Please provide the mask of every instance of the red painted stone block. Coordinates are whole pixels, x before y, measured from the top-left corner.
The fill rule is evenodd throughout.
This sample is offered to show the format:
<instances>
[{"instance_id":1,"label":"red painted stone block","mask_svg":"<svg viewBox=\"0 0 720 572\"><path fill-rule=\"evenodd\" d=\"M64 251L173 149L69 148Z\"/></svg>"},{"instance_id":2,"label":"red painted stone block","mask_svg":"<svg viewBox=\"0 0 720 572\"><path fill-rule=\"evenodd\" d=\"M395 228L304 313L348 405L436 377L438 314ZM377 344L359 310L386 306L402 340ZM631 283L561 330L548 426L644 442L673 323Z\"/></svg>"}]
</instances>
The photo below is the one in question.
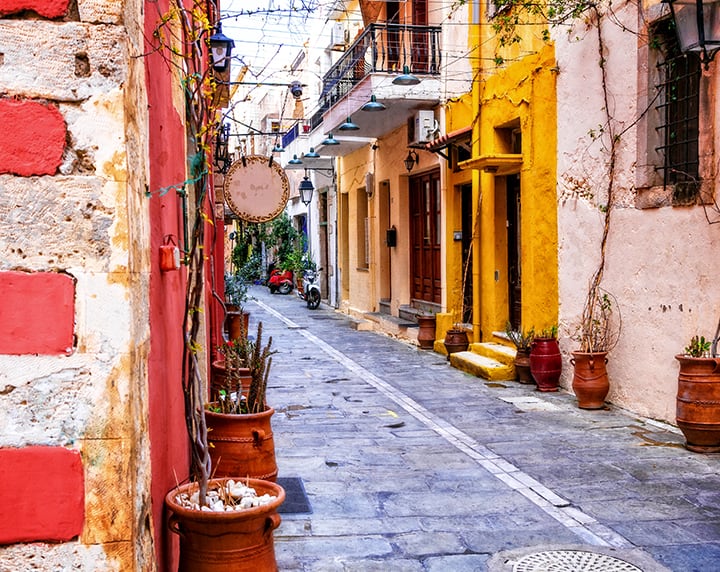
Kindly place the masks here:
<instances>
[{"instance_id":1,"label":"red painted stone block","mask_svg":"<svg viewBox=\"0 0 720 572\"><path fill-rule=\"evenodd\" d=\"M29 101L20 101L8 99L0 99L0 163L0 174L5 173L23 176L55 174L61 162L66 140L66 125L63 117L56 107Z\"/></svg>"},{"instance_id":2,"label":"red painted stone block","mask_svg":"<svg viewBox=\"0 0 720 572\"><path fill-rule=\"evenodd\" d=\"M13 14L25 10L31 10L42 16L49 18L54 18L63 16L67 11L70 0L0 0L0 15Z\"/></svg>"},{"instance_id":3,"label":"red painted stone block","mask_svg":"<svg viewBox=\"0 0 720 572\"><path fill-rule=\"evenodd\" d=\"M79 452L60 447L33 446L17 449L0 449L0 504L4 518L0 519L0 544L39 541L67 541L81 534L84 521L84 481L82 461Z\"/></svg>"},{"instance_id":4,"label":"red painted stone block","mask_svg":"<svg viewBox=\"0 0 720 572\"><path fill-rule=\"evenodd\" d=\"M43 354L48 355L67 354L72 351L74 339L75 301L75 281L68 275L50 272L30 273L14 272L0 272L0 354L22 355L27 354Z\"/></svg>"}]
</instances>

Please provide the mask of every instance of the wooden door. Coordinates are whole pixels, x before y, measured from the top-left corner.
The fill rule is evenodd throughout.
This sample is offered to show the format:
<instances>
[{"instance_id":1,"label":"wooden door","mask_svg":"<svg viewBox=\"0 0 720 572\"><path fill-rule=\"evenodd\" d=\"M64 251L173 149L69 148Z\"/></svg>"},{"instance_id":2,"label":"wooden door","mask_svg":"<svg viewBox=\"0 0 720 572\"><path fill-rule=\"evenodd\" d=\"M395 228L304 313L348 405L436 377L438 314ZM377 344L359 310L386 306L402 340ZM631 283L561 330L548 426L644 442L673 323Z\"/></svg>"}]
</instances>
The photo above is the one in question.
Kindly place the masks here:
<instances>
[{"instance_id":1,"label":"wooden door","mask_svg":"<svg viewBox=\"0 0 720 572\"><path fill-rule=\"evenodd\" d=\"M431 173L410 178L410 182L411 262L411 298L434 303L441 303L440 260L440 181L439 170Z\"/></svg>"},{"instance_id":2,"label":"wooden door","mask_svg":"<svg viewBox=\"0 0 720 572\"><path fill-rule=\"evenodd\" d=\"M427 0L413 0L412 9L412 23L413 27L410 35L411 47L411 71L418 73L426 73L430 71L429 58L429 39L427 29L423 30L416 29L415 26L428 26L428 15Z\"/></svg>"},{"instance_id":3,"label":"wooden door","mask_svg":"<svg viewBox=\"0 0 720 572\"><path fill-rule=\"evenodd\" d=\"M520 190L520 179L518 175L509 175L507 179L507 215L508 279L509 320L514 329L522 326L521 299L521 253L520 230L521 223L520 214L521 197Z\"/></svg>"}]
</instances>

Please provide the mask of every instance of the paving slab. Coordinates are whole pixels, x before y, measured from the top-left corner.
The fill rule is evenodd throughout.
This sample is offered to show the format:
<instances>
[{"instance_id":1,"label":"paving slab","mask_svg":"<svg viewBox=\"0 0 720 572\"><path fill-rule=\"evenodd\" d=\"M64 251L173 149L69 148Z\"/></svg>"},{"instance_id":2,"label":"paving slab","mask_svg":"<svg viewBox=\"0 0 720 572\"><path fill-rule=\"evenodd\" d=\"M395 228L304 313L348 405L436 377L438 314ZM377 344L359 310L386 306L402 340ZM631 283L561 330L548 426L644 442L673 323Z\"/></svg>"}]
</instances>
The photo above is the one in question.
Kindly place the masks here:
<instances>
[{"instance_id":1,"label":"paving slab","mask_svg":"<svg viewBox=\"0 0 720 572\"><path fill-rule=\"evenodd\" d=\"M610 407L595 411L578 410L574 397L562 391L550 394L536 392L535 387L510 381L487 382L452 367L443 356L381 334L355 329L353 320L324 305L312 312L295 296L270 295L264 287L254 286L246 309L251 313L251 331L259 319L279 352L274 356L267 398L276 411L272 421L280 476L301 478L312 513L285 515L275 534L277 558L281 571L434 571L451 572L495 570L508 552L532 553L559 545L577 547L592 553L630 554L644 572L665 571L720 570L720 455L700 455L686 450L677 428Z\"/></svg>"}]
</instances>

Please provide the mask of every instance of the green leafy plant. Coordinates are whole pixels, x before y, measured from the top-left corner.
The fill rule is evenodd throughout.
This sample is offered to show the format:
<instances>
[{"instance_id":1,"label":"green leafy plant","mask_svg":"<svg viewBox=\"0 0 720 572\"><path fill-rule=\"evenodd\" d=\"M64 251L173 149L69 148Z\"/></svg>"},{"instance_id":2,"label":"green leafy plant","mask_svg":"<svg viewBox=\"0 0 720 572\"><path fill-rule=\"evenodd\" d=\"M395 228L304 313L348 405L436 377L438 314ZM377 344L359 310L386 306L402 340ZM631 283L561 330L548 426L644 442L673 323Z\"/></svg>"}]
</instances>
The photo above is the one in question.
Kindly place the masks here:
<instances>
[{"instance_id":1,"label":"green leafy plant","mask_svg":"<svg viewBox=\"0 0 720 572\"><path fill-rule=\"evenodd\" d=\"M240 273L225 273L225 302L242 308L247 299L248 291L248 283Z\"/></svg>"},{"instance_id":2,"label":"green leafy plant","mask_svg":"<svg viewBox=\"0 0 720 572\"><path fill-rule=\"evenodd\" d=\"M536 338L556 338L558 333L558 325L552 325L543 328L537 333L535 335Z\"/></svg>"},{"instance_id":3,"label":"green leafy plant","mask_svg":"<svg viewBox=\"0 0 720 572\"><path fill-rule=\"evenodd\" d=\"M684 349L685 355L693 357L703 357L709 353L711 345L711 342L706 340L703 335L699 337L696 335L692 337L689 345Z\"/></svg>"},{"instance_id":4,"label":"green leafy plant","mask_svg":"<svg viewBox=\"0 0 720 572\"><path fill-rule=\"evenodd\" d=\"M509 321L508 321L505 328L505 332L508 337L513 343L518 351L530 351L535 337L535 333L533 328L526 332L522 328L515 330Z\"/></svg>"}]
</instances>

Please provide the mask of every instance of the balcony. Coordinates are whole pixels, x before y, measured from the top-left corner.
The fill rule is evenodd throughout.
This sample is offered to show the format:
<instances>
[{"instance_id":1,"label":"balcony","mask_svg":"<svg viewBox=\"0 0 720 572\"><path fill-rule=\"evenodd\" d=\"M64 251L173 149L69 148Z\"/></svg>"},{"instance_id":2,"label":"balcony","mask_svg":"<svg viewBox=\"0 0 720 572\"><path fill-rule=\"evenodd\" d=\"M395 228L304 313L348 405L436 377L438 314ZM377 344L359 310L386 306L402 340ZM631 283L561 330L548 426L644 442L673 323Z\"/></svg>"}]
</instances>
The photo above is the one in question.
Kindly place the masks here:
<instances>
[{"instance_id":1,"label":"balcony","mask_svg":"<svg viewBox=\"0 0 720 572\"><path fill-rule=\"evenodd\" d=\"M404 124L416 109L430 109L439 102L441 56L440 51L441 27L373 23L356 39L323 78L323 86L319 101L319 112L323 118L322 128L325 133L333 132L338 140L357 141L356 145L326 150L327 154L345 153L360 145L369 138L376 138ZM353 132L351 138L337 132L337 128L347 116L355 114L368 99L373 95L389 109L385 113L362 113L362 119L355 120L361 129ZM395 86L391 80L402 71L404 66L408 66L413 74L423 81L417 86Z\"/></svg>"}]
</instances>

